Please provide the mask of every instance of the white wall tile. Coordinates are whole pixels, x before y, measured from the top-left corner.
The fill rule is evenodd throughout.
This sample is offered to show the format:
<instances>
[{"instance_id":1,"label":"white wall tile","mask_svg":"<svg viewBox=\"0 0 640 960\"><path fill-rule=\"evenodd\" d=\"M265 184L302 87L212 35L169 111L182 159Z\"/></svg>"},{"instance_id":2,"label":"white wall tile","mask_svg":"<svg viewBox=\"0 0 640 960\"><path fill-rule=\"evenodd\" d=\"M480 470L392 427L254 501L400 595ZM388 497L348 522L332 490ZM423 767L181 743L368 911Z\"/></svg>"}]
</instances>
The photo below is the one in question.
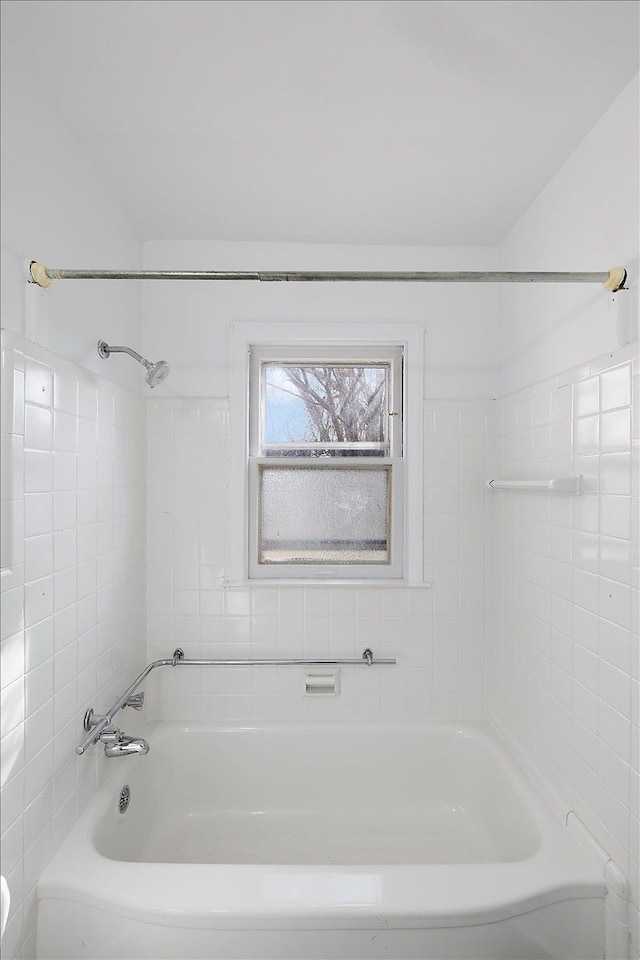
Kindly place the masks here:
<instances>
[{"instance_id":1,"label":"white wall tile","mask_svg":"<svg viewBox=\"0 0 640 960\"><path fill-rule=\"evenodd\" d=\"M77 459L75 454L54 450L53 455L53 490L75 490L77 483L77 470L76 463Z\"/></svg>"},{"instance_id":2,"label":"white wall tile","mask_svg":"<svg viewBox=\"0 0 640 960\"><path fill-rule=\"evenodd\" d=\"M573 401L571 385L566 384L552 390L552 422L556 422L564 420L570 420L573 414Z\"/></svg>"},{"instance_id":3,"label":"white wall tile","mask_svg":"<svg viewBox=\"0 0 640 960\"><path fill-rule=\"evenodd\" d=\"M611 665L602 659L599 665L599 693L602 699L620 714L630 718L631 714L631 677L626 673Z\"/></svg>"},{"instance_id":4,"label":"white wall tile","mask_svg":"<svg viewBox=\"0 0 640 960\"><path fill-rule=\"evenodd\" d=\"M602 404L601 409L605 411L613 408L626 407L631 404L631 365L627 363L602 373L601 378Z\"/></svg>"},{"instance_id":5,"label":"white wall tile","mask_svg":"<svg viewBox=\"0 0 640 960\"><path fill-rule=\"evenodd\" d=\"M29 537L51 533L53 529L53 497L51 493L25 494L24 501L24 536Z\"/></svg>"},{"instance_id":6,"label":"white wall tile","mask_svg":"<svg viewBox=\"0 0 640 960\"><path fill-rule=\"evenodd\" d=\"M57 452L77 452L77 418L70 414L56 410L53 417L53 425L54 447Z\"/></svg>"},{"instance_id":7,"label":"white wall tile","mask_svg":"<svg viewBox=\"0 0 640 960\"><path fill-rule=\"evenodd\" d=\"M20 633L24 626L24 587L18 587L3 592L0 608L1 638L3 641Z\"/></svg>"},{"instance_id":8,"label":"white wall tile","mask_svg":"<svg viewBox=\"0 0 640 960\"><path fill-rule=\"evenodd\" d=\"M76 564L77 557L77 532L74 528L62 531L58 531L53 534L53 551L54 571L60 571Z\"/></svg>"},{"instance_id":9,"label":"white wall tile","mask_svg":"<svg viewBox=\"0 0 640 960\"><path fill-rule=\"evenodd\" d=\"M35 711L31 708L25 723L25 760L29 760L41 749L50 742L54 728L53 719L53 701L50 697L40 708ZM52 789L52 784L48 784L45 790ZM48 814L49 819L53 816L50 808ZM28 840L25 835L25 846Z\"/></svg>"},{"instance_id":10,"label":"white wall tile","mask_svg":"<svg viewBox=\"0 0 640 960\"><path fill-rule=\"evenodd\" d=\"M25 689L21 678L1 688L1 705L3 720L3 735L9 734L17 728L22 726L25 718Z\"/></svg>"},{"instance_id":11,"label":"white wall tile","mask_svg":"<svg viewBox=\"0 0 640 960\"><path fill-rule=\"evenodd\" d=\"M613 665L628 673L631 673L631 660L632 638L629 629L602 618L599 622L599 655Z\"/></svg>"},{"instance_id":12,"label":"white wall tile","mask_svg":"<svg viewBox=\"0 0 640 960\"><path fill-rule=\"evenodd\" d=\"M574 401L573 414L576 418L599 412L599 377L592 377L575 383L574 394Z\"/></svg>"},{"instance_id":13,"label":"white wall tile","mask_svg":"<svg viewBox=\"0 0 640 960\"><path fill-rule=\"evenodd\" d=\"M600 418L596 415L574 420L573 435L573 452L578 455L583 455L593 453L597 453L599 449L600 427Z\"/></svg>"},{"instance_id":14,"label":"white wall tile","mask_svg":"<svg viewBox=\"0 0 640 960\"><path fill-rule=\"evenodd\" d=\"M602 618L610 621L624 628L629 628L631 624L631 589L626 585L601 577L599 581L599 613Z\"/></svg>"},{"instance_id":15,"label":"white wall tile","mask_svg":"<svg viewBox=\"0 0 640 960\"><path fill-rule=\"evenodd\" d=\"M629 450L631 433L631 409L627 407L608 413L601 414L600 423L600 436L601 452L607 452L619 450L624 452Z\"/></svg>"},{"instance_id":16,"label":"white wall tile","mask_svg":"<svg viewBox=\"0 0 640 960\"><path fill-rule=\"evenodd\" d=\"M552 391L551 419L547 420L545 403L536 405L535 430L551 430L553 473L583 473L587 493L576 497L552 495L548 514L542 497L532 494L495 497L493 564L489 576L497 583L498 613L487 647L490 715L518 741L567 804L575 810L624 871L630 871L629 840L633 818L630 806L630 771L632 762L634 666L632 653L639 643L632 631L632 540L636 538L632 517L632 471L630 365L616 363L614 355L557 377L566 385ZM518 477L522 467L516 456L528 447L518 437L529 428L512 417L509 411L523 408L518 394L499 401L496 422L504 433L498 437L499 473ZM544 565L549 543L552 562L548 579ZM550 644L542 628L548 615L551 619ZM540 525L548 529L549 537L534 534Z\"/></svg>"},{"instance_id":17,"label":"white wall tile","mask_svg":"<svg viewBox=\"0 0 640 960\"><path fill-rule=\"evenodd\" d=\"M631 575L631 544L629 540L623 539L614 539L603 536L600 539L600 572L603 577L627 583Z\"/></svg>"},{"instance_id":18,"label":"white wall tile","mask_svg":"<svg viewBox=\"0 0 640 960\"><path fill-rule=\"evenodd\" d=\"M225 401L154 400L147 403L148 449L148 575L149 651L161 656L156 641L160 631L169 647L187 624L201 622L194 639L212 646L224 635L227 656L249 655L258 656L357 656L367 644L401 657L411 635L413 642L431 640L434 611L452 622L442 632L457 639L460 615L464 616L478 649L465 651L464 665L453 668L453 696L446 701L453 717L478 715L478 700L482 701L485 537L485 500L487 423L493 403L438 402L426 412L428 436L433 436L429 465L442 461L442 479L428 502L426 556L437 542L439 587L422 590L270 586L220 589L227 551L227 505L226 456L209 457L208 449L219 449L228 425ZM181 716L200 716L203 709L218 716L238 715L244 705L250 715L303 715L306 710L321 711L326 720L348 716L400 718L406 716L408 700L397 699L411 697L413 716L431 716L431 694L424 692L424 706L418 710L419 691L407 692L407 667L398 665L375 705L370 691L356 684L350 689L351 673L337 702L306 708L299 687L280 689L277 708L270 709L262 690L216 692L230 702L215 709L212 692L168 694L163 709L173 716L178 701ZM431 664L432 651L416 647L413 663L421 668ZM461 553L468 564L460 593L459 563ZM193 607L191 592L199 582L199 609Z\"/></svg>"},{"instance_id":19,"label":"white wall tile","mask_svg":"<svg viewBox=\"0 0 640 960\"><path fill-rule=\"evenodd\" d=\"M51 452L46 451L26 450L24 456L24 479L24 493L51 492L53 488L53 456ZM17 451L12 451L11 456L15 465L20 465L21 459Z\"/></svg>"},{"instance_id":20,"label":"white wall tile","mask_svg":"<svg viewBox=\"0 0 640 960\"><path fill-rule=\"evenodd\" d=\"M78 384L75 377L66 372L54 370L54 398L53 405L55 409L60 410L71 415L76 416L78 411Z\"/></svg>"},{"instance_id":21,"label":"white wall tile","mask_svg":"<svg viewBox=\"0 0 640 960\"><path fill-rule=\"evenodd\" d=\"M56 531L67 529L75 528L77 523L77 495L75 491L56 491L53 495L53 529Z\"/></svg>"},{"instance_id":22,"label":"white wall tile","mask_svg":"<svg viewBox=\"0 0 640 960\"><path fill-rule=\"evenodd\" d=\"M55 573L53 578L54 586L54 609L57 613L70 605L75 603L77 599L77 583L76 568L74 566Z\"/></svg>"},{"instance_id":23,"label":"white wall tile","mask_svg":"<svg viewBox=\"0 0 640 960\"><path fill-rule=\"evenodd\" d=\"M25 585L24 603L25 607L25 628L39 621L52 616L53 612L53 577L49 576L31 582Z\"/></svg>"},{"instance_id":24,"label":"white wall tile","mask_svg":"<svg viewBox=\"0 0 640 960\"><path fill-rule=\"evenodd\" d=\"M78 401L78 416L93 420L97 420L97 390L94 384L83 378L80 382L79 386Z\"/></svg>"},{"instance_id":25,"label":"white wall tile","mask_svg":"<svg viewBox=\"0 0 640 960\"><path fill-rule=\"evenodd\" d=\"M25 447L30 449L47 450L52 449L53 431L53 424L52 413L50 409L36 406L32 404L25 404Z\"/></svg>"},{"instance_id":26,"label":"white wall tile","mask_svg":"<svg viewBox=\"0 0 640 960\"><path fill-rule=\"evenodd\" d=\"M31 581L53 574L53 534L47 534L39 536L25 538L25 581Z\"/></svg>"},{"instance_id":27,"label":"white wall tile","mask_svg":"<svg viewBox=\"0 0 640 960\"><path fill-rule=\"evenodd\" d=\"M600 524L599 531L601 535L613 537L631 538L631 501L629 497L622 497L603 495L600 498Z\"/></svg>"},{"instance_id":28,"label":"white wall tile","mask_svg":"<svg viewBox=\"0 0 640 960\"><path fill-rule=\"evenodd\" d=\"M551 453L552 457L562 457L569 456L571 452L572 438L572 426L569 420L562 419L553 422L551 428Z\"/></svg>"},{"instance_id":29,"label":"white wall tile","mask_svg":"<svg viewBox=\"0 0 640 960\"><path fill-rule=\"evenodd\" d=\"M13 586L18 566L3 581L2 607L3 733L3 764L2 791L3 828L15 829L15 846L8 837L16 864L9 876L13 902L11 923L15 942L34 943L33 886L42 867L70 828L90 794L84 786L78 801L71 793L91 758L77 758L74 753L79 714L76 685L78 663L85 667L80 682L81 693L95 697L94 705L100 710L114 697L113 687L138 672L143 655L140 645L142 614L138 600L142 578L141 469L142 434L139 421L124 429L126 440L120 452L113 451L122 493L138 508L123 512L121 533L128 549L117 548L111 539L102 537L103 560L118 558L119 605L124 616L116 638L124 640L125 659L112 657L116 636L103 632L110 644L98 654L95 623L97 533L94 525L78 527L78 521L96 524L96 385L87 373L33 345L11 338L16 345L3 344L4 369L15 371L9 414L3 413L2 427L25 432L26 450L23 456L23 436L3 436L3 495L17 498L3 501L3 561L19 562L25 585ZM110 501L113 496L113 472L103 470L100 476ZM124 396L124 391L106 382L100 386L105 397ZM78 390L82 390L82 413L90 417L78 427ZM85 627L79 658L76 643L79 627ZM20 364L26 353L26 395ZM77 455L78 437L82 459L78 473ZM68 786L61 792L63 767ZM98 656L101 687L96 685ZM78 602L78 581L85 598ZM81 489L79 498L75 495L79 476Z\"/></svg>"},{"instance_id":30,"label":"white wall tile","mask_svg":"<svg viewBox=\"0 0 640 960\"><path fill-rule=\"evenodd\" d=\"M52 697L53 693L53 663L52 659L48 659L26 674L25 683L25 698L27 713L30 715L42 707L46 701Z\"/></svg>"},{"instance_id":31,"label":"white wall tile","mask_svg":"<svg viewBox=\"0 0 640 960\"><path fill-rule=\"evenodd\" d=\"M31 360L27 359L25 366L25 400L29 403L51 407L53 402L53 370L49 367Z\"/></svg>"},{"instance_id":32,"label":"white wall tile","mask_svg":"<svg viewBox=\"0 0 640 960\"><path fill-rule=\"evenodd\" d=\"M622 452L615 454L604 454L600 459L600 476L601 492L608 494L631 495L632 467L631 454Z\"/></svg>"}]
</instances>

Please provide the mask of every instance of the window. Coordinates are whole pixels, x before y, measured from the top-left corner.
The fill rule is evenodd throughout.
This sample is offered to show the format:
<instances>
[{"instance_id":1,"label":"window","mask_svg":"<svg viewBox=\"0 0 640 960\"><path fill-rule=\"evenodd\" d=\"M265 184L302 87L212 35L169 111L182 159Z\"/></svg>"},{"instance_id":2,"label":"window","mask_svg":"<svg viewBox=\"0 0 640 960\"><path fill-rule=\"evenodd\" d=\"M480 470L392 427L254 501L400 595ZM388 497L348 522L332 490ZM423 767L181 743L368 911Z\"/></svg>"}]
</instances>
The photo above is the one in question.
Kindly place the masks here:
<instances>
[{"instance_id":1,"label":"window","mask_svg":"<svg viewBox=\"0 0 640 960\"><path fill-rule=\"evenodd\" d=\"M249 496L250 576L264 578L319 576L337 578L401 576L402 510L402 347L355 347L273 347L250 348Z\"/></svg>"},{"instance_id":2,"label":"window","mask_svg":"<svg viewBox=\"0 0 640 960\"><path fill-rule=\"evenodd\" d=\"M231 508L229 583L336 582L421 582L423 577L422 490L423 329L419 325L383 323L237 323L233 324L231 341L230 440L230 486Z\"/></svg>"}]
</instances>

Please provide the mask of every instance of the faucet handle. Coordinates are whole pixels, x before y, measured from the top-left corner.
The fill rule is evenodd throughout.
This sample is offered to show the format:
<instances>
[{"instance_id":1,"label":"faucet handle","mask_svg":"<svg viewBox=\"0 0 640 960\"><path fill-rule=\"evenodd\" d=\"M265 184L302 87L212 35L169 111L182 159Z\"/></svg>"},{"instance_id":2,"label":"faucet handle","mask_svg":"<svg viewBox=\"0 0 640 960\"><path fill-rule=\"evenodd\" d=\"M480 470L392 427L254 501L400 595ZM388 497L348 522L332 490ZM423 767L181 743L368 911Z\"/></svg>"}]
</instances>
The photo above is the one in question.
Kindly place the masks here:
<instances>
[{"instance_id":1,"label":"faucet handle","mask_svg":"<svg viewBox=\"0 0 640 960\"><path fill-rule=\"evenodd\" d=\"M141 692L132 696L125 702L124 707L131 707L137 711L141 711L143 707L145 695L144 692Z\"/></svg>"},{"instance_id":2,"label":"faucet handle","mask_svg":"<svg viewBox=\"0 0 640 960\"><path fill-rule=\"evenodd\" d=\"M107 745L118 743L122 740L123 736L122 732L116 727L108 727L103 730L100 735L99 740L103 743Z\"/></svg>"}]
</instances>

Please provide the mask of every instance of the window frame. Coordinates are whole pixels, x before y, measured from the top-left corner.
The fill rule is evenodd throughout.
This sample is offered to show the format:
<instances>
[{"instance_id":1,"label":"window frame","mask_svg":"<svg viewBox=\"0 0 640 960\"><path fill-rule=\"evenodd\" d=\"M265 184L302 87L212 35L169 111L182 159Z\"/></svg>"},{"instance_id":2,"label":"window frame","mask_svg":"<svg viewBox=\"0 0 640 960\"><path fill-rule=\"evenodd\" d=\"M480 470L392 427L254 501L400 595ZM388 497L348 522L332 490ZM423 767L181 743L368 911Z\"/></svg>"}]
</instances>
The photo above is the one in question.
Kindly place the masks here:
<instances>
[{"instance_id":1,"label":"window frame","mask_svg":"<svg viewBox=\"0 0 640 960\"><path fill-rule=\"evenodd\" d=\"M333 583L396 583L423 582L422 537L409 539L408 530L422 529L422 437L423 329L417 325L375 324L271 323L267 324L233 323L231 340L230 439L230 482L231 505L229 582L234 584ZM403 370L400 378L392 376L392 401L402 400L402 429L391 428L392 457L364 457L349 465L344 457L327 462L326 467L392 467L391 505L392 515L391 563L349 564L257 564L258 539L258 470L265 464L277 467L307 466L307 458L262 458L257 447L257 425L259 421L259 390L253 394L250 388L257 364L267 361L297 361L376 362L388 360L393 351L400 351Z\"/></svg>"},{"instance_id":2,"label":"window frame","mask_svg":"<svg viewBox=\"0 0 640 960\"><path fill-rule=\"evenodd\" d=\"M404 444L403 421L403 371L404 351L401 346L384 346L366 343L361 345L249 345L249 481L248 500L249 540L249 579L370 579L397 579L402 576L403 560L403 450ZM365 563L259 563L260 502L260 473L264 466L275 469L353 470L358 469L385 469L389 475L389 561ZM318 457L270 457L263 452L262 429L265 403L263 369L269 363L311 364L315 362L319 365L346 364L389 364L388 392L385 399L388 418L388 456L342 457L321 462Z\"/></svg>"}]
</instances>

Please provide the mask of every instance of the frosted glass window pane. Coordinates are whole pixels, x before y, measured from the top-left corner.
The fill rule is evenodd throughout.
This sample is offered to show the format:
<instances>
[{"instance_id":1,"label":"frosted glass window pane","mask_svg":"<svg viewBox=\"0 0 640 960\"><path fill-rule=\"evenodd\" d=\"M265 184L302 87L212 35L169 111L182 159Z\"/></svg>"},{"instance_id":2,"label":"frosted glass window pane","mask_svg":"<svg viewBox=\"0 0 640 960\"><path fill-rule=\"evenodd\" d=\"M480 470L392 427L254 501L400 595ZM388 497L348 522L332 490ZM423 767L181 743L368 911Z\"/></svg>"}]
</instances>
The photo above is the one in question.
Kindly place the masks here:
<instances>
[{"instance_id":1,"label":"frosted glass window pane","mask_svg":"<svg viewBox=\"0 0 640 960\"><path fill-rule=\"evenodd\" d=\"M263 368L263 445L321 444L385 444L388 432L387 403L388 362L375 365L351 364L302 364L264 363Z\"/></svg>"},{"instance_id":2,"label":"frosted glass window pane","mask_svg":"<svg viewBox=\"0 0 640 960\"><path fill-rule=\"evenodd\" d=\"M262 467L260 473L259 563L273 563L388 563L390 539L390 467L370 468L282 468Z\"/></svg>"}]
</instances>

